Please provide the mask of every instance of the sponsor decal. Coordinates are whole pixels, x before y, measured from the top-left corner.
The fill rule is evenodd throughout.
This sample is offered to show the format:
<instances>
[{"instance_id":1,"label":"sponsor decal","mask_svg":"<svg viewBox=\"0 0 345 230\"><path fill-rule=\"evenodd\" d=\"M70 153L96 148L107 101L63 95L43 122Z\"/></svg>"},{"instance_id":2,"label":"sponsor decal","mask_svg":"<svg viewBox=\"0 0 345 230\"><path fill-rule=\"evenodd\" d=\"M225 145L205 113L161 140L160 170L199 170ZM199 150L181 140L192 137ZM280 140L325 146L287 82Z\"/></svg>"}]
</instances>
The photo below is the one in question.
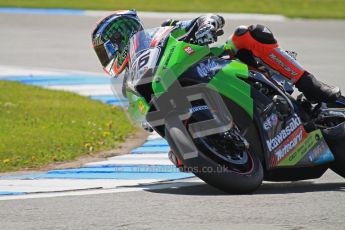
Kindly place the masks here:
<instances>
[{"instance_id":1,"label":"sponsor decal","mask_svg":"<svg viewBox=\"0 0 345 230\"><path fill-rule=\"evenodd\" d=\"M308 135L305 131L303 127L304 126L299 126L284 142L275 150L272 156L270 164L270 167L273 167L279 165L281 161L286 161L286 159L290 160L290 158L293 159L296 157L295 150L299 148L301 144L305 139Z\"/></svg>"},{"instance_id":2,"label":"sponsor decal","mask_svg":"<svg viewBox=\"0 0 345 230\"><path fill-rule=\"evenodd\" d=\"M287 51L280 48L275 48L276 51L291 62L289 63L298 69L298 70L303 71L303 68L298 64L300 63L296 62L297 53L293 51Z\"/></svg>"},{"instance_id":3,"label":"sponsor decal","mask_svg":"<svg viewBox=\"0 0 345 230\"><path fill-rule=\"evenodd\" d=\"M292 118L289 123L287 123L286 127L279 132L276 136L271 139L267 140L266 143L269 150L269 151L273 151L275 149L286 139L302 124L300 118L296 116Z\"/></svg>"},{"instance_id":4,"label":"sponsor decal","mask_svg":"<svg viewBox=\"0 0 345 230\"><path fill-rule=\"evenodd\" d=\"M145 108L144 103L140 100L138 103L139 110L140 110L143 115L145 112Z\"/></svg>"},{"instance_id":5,"label":"sponsor decal","mask_svg":"<svg viewBox=\"0 0 345 230\"><path fill-rule=\"evenodd\" d=\"M196 68L199 75L199 76L203 78L208 76L210 75L214 75L215 73L218 69L218 64L212 59L208 59L207 62L203 62L198 65L197 68Z\"/></svg>"},{"instance_id":6,"label":"sponsor decal","mask_svg":"<svg viewBox=\"0 0 345 230\"><path fill-rule=\"evenodd\" d=\"M297 146L297 144L301 142L303 137L303 131L304 130L300 129L297 135L290 141L284 145L284 146L274 153L278 161L282 160L287 154Z\"/></svg>"},{"instance_id":7,"label":"sponsor decal","mask_svg":"<svg viewBox=\"0 0 345 230\"><path fill-rule=\"evenodd\" d=\"M317 165L323 164L334 160L335 159L334 156L324 140L321 140L321 143L316 146L310 151L308 156L308 160L314 164Z\"/></svg>"},{"instance_id":8,"label":"sponsor decal","mask_svg":"<svg viewBox=\"0 0 345 230\"><path fill-rule=\"evenodd\" d=\"M184 49L184 50L188 55L192 55L195 51L189 46L186 46Z\"/></svg>"},{"instance_id":9,"label":"sponsor decal","mask_svg":"<svg viewBox=\"0 0 345 230\"><path fill-rule=\"evenodd\" d=\"M271 129L275 126L276 126L278 122L278 118L276 114L273 114L269 116L263 123L263 127L266 131Z\"/></svg>"},{"instance_id":10,"label":"sponsor decal","mask_svg":"<svg viewBox=\"0 0 345 230\"><path fill-rule=\"evenodd\" d=\"M308 166L317 165L328 162L334 160L334 157L327 145L324 139L320 130L316 130L310 133L303 132L303 140L294 148L288 153L286 155L278 164L274 158L270 165L271 167L278 166L293 166L297 165L303 167Z\"/></svg>"},{"instance_id":11,"label":"sponsor decal","mask_svg":"<svg viewBox=\"0 0 345 230\"><path fill-rule=\"evenodd\" d=\"M320 145L314 147L313 151L310 152L310 154L308 154L308 159L309 157L310 162L316 161L322 154L324 151L324 146L320 144Z\"/></svg>"},{"instance_id":12,"label":"sponsor decal","mask_svg":"<svg viewBox=\"0 0 345 230\"><path fill-rule=\"evenodd\" d=\"M290 73L294 76L296 76L299 74L293 70L289 67L281 60L274 54L272 53L268 55L270 56L269 57L278 64L285 70Z\"/></svg>"},{"instance_id":13,"label":"sponsor decal","mask_svg":"<svg viewBox=\"0 0 345 230\"><path fill-rule=\"evenodd\" d=\"M193 112L197 112L199 111L208 110L209 109L207 105L204 105L200 106L195 106L191 108L192 113Z\"/></svg>"},{"instance_id":14,"label":"sponsor decal","mask_svg":"<svg viewBox=\"0 0 345 230\"><path fill-rule=\"evenodd\" d=\"M266 27L265 26L262 32L265 33L271 34L271 31Z\"/></svg>"},{"instance_id":15,"label":"sponsor decal","mask_svg":"<svg viewBox=\"0 0 345 230\"><path fill-rule=\"evenodd\" d=\"M289 162L293 161L296 157L298 153L297 152L296 150L294 153L293 151L292 155L291 153L288 159Z\"/></svg>"},{"instance_id":16,"label":"sponsor decal","mask_svg":"<svg viewBox=\"0 0 345 230\"><path fill-rule=\"evenodd\" d=\"M163 66L163 68L167 68L168 65L171 58L176 47L177 46L173 46L169 51L168 55L165 62Z\"/></svg>"}]
</instances>

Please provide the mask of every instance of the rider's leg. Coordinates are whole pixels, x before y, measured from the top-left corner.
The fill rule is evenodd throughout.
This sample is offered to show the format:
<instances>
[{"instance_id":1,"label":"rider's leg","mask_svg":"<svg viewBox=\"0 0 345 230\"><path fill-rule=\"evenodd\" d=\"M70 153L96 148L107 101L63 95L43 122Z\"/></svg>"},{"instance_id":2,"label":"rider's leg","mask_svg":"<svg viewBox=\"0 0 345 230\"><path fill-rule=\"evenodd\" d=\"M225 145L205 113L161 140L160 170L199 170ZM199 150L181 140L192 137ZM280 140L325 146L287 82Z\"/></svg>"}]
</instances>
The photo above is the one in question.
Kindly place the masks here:
<instances>
[{"instance_id":1,"label":"rider's leg","mask_svg":"<svg viewBox=\"0 0 345 230\"><path fill-rule=\"evenodd\" d=\"M264 64L277 71L286 77L289 78L292 83L310 100L320 102L335 101L340 95L340 89L337 87L333 87L325 84L319 81L311 74L303 69L303 67L293 58L280 48L276 40L270 30L266 27L262 25L252 25L248 27L242 26L236 29L236 30L232 36L232 41L239 54L243 50L247 50L249 51Z\"/></svg>"},{"instance_id":2,"label":"rider's leg","mask_svg":"<svg viewBox=\"0 0 345 230\"><path fill-rule=\"evenodd\" d=\"M306 98L312 101L319 102L330 102L335 101L341 96L341 92L339 87L330 86L322 82L317 80L313 75L306 71L305 71L301 78L295 84L299 91L303 92Z\"/></svg>"}]
</instances>

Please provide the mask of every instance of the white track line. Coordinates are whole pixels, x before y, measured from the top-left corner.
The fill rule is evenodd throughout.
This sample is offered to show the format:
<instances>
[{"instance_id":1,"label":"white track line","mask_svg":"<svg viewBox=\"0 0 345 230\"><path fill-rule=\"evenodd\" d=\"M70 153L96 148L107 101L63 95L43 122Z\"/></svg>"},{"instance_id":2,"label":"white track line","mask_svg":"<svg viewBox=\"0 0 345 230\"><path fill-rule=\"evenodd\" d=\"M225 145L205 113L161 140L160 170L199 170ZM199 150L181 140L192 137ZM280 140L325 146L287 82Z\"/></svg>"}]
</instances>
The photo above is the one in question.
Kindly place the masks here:
<instances>
[{"instance_id":1,"label":"white track line","mask_svg":"<svg viewBox=\"0 0 345 230\"><path fill-rule=\"evenodd\" d=\"M118 165L172 165L172 164L168 158L166 153L162 154L136 154L126 155L108 158L108 160L104 161L88 163L84 166L89 167L105 166Z\"/></svg>"},{"instance_id":2,"label":"white track line","mask_svg":"<svg viewBox=\"0 0 345 230\"><path fill-rule=\"evenodd\" d=\"M0 191L15 192L33 193L54 192L70 191L74 190L97 189L114 189L119 187L128 186L136 186L140 184L144 184L155 183L161 180L156 179L151 179L129 180L100 179L85 180L87 179L50 179L28 180L21 180L23 179L15 180L7 179L2 179L0 182Z\"/></svg>"},{"instance_id":3,"label":"white track line","mask_svg":"<svg viewBox=\"0 0 345 230\"><path fill-rule=\"evenodd\" d=\"M185 179L174 182L168 182L157 184L153 184L151 183L146 185L132 186L110 189L93 189L82 191L74 191L60 192L44 193L30 194L20 195L4 196L0 196L0 200L15 200L26 199L49 198L53 197L74 196L90 195L103 194L117 193L128 192L132 192L148 190L166 189L173 188L177 188L194 186L204 184L200 179L196 178L188 178L190 179Z\"/></svg>"},{"instance_id":4,"label":"white track line","mask_svg":"<svg viewBox=\"0 0 345 230\"><path fill-rule=\"evenodd\" d=\"M43 87L49 89L60 90L77 93L77 94L85 96L90 96L105 95L109 95L113 96L113 93L111 89L110 82L106 85L69 85L71 86L65 85L58 85Z\"/></svg>"},{"instance_id":5,"label":"white track line","mask_svg":"<svg viewBox=\"0 0 345 230\"><path fill-rule=\"evenodd\" d=\"M43 68L39 68L39 69L31 67L15 66L1 66L0 64L0 77L5 77L11 75L19 75L23 76L38 75L38 76L43 75L53 75L51 76L60 75L66 75L64 74L73 75L82 75L98 77L103 77L101 78L107 77L109 78L106 74L100 71L98 72L92 72L73 70L65 69Z\"/></svg>"},{"instance_id":6,"label":"white track line","mask_svg":"<svg viewBox=\"0 0 345 230\"><path fill-rule=\"evenodd\" d=\"M1 77L16 76L25 76L36 75L40 76L45 75L52 75L50 76L62 75L59 73L54 71L44 70L35 70L27 68L13 67L0 66L0 79Z\"/></svg>"},{"instance_id":7,"label":"white track line","mask_svg":"<svg viewBox=\"0 0 345 230\"><path fill-rule=\"evenodd\" d=\"M163 138L158 134L159 133L154 132L152 133L148 136L147 140L155 140Z\"/></svg>"}]
</instances>

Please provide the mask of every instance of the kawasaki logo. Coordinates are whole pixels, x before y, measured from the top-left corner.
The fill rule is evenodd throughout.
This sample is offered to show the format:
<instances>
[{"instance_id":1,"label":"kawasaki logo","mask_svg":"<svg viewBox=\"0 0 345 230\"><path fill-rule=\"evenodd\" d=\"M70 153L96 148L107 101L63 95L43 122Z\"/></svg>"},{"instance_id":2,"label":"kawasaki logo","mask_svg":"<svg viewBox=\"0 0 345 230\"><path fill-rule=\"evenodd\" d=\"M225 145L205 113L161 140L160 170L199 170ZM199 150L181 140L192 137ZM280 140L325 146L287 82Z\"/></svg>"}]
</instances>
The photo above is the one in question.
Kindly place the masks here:
<instances>
[{"instance_id":1,"label":"kawasaki logo","mask_svg":"<svg viewBox=\"0 0 345 230\"><path fill-rule=\"evenodd\" d=\"M214 75L216 70L217 70L218 65L214 60L210 59L208 59L207 62L202 63L201 62L197 68L197 71L200 77L207 77L209 75Z\"/></svg>"},{"instance_id":2,"label":"kawasaki logo","mask_svg":"<svg viewBox=\"0 0 345 230\"><path fill-rule=\"evenodd\" d=\"M273 138L269 140L266 141L266 143L269 149L269 151L271 151L278 147L287 137L292 134L294 130L296 130L301 124L301 120L298 118L300 117L293 117L289 124L283 129Z\"/></svg>"},{"instance_id":3,"label":"kawasaki logo","mask_svg":"<svg viewBox=\"0 0 345 230\"><path fill-rule=\"evenodd\" d=\"M303 133L302 128L301 130L290 142L285 145L275 153L276 156L278 161L279 161L283 158L301 141L303 136Z\"/></svg>"}]
</instances>

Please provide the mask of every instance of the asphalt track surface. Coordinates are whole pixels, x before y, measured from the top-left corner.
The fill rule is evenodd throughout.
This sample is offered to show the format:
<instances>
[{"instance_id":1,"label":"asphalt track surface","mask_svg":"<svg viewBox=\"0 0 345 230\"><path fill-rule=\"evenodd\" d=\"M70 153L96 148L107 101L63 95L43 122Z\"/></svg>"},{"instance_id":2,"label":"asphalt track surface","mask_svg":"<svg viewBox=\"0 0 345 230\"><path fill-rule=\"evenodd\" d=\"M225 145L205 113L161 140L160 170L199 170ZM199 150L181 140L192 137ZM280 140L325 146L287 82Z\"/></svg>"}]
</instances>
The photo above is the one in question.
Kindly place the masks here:
<instances>
[{"instance_id":1,"label":"asphalt track surface","mask_svg":"<svg viewBox=\"0 0 345 230\"><path fill-rule=\"evenodd\" d=\"M345 229L345 180L329 170L321 179L290 183L264 183L256 193L251 195L228 195L199 182L188 181L182 182L188 187L143 191L90 195L5 201L0 202L0 229L176 229L327 229ZM90 33L98 17L73 16L69 15L59 16L54 15L0 14L0 64L6 66L17 66L44 69L57 69L101 73L99 66L90 44ZM230 35L236 25L256 23L262 23L268 25L285 49L292 49L299 53L298 60L311 72L319 78L332 84L337 84L345 89L344 75L345 71L345 21L267 21L236 20L227 22L225 34ZM156 19L145 19L146 27L158 26L161 21Z\"/></svg>"}]
</instances>

